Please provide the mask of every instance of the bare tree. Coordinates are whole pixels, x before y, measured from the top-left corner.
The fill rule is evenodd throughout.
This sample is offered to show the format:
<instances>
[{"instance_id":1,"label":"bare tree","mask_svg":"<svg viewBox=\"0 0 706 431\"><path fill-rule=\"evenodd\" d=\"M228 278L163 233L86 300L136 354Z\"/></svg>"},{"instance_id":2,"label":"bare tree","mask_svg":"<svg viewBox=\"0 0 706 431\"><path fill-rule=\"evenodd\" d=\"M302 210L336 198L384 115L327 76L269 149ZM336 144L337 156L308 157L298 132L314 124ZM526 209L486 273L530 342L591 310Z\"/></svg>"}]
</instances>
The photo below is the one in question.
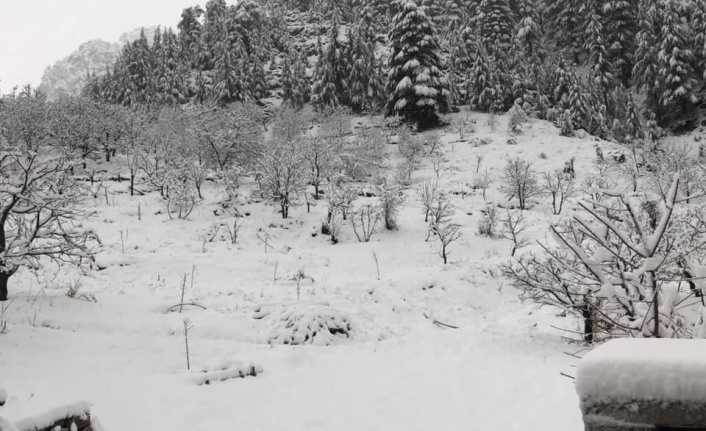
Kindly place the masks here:
<instances>
[{"instance_id":1,"label":"bare tree","mask_svg":"<svg viewBox=\"0 0 706 431\"><path fill-rule=\"evenodd\" d=\"M0 301L8 300L8 281L22 266L33 271L40 270L45 259L60 264L65 262L78 263L89 263L98 238L92 231L82 228L78 222L86 216L79 208L82 197L78 185L68 177L72 165L65 155L52 150L49 144L48 135L34 136L30 139L22 136L22 130L41 130L42 126L25 123L46 121L46 117L33 118L25 116L24 105L11 103L2 107L2 117L11 120L3 125L0 140Z\"/></svg>"},{"instance_id":2,"label":"bare tree","mask_svg":"<svg viewBox=\"0 0 706 431\"><path fill-rule=\"evenodd\" d=\"M195 114L195 129L197 137L201 144L209 149L209 156L214 167L222 171L234 163L244 167L255 161L260 153L262 133L257 119L260 114L258 109L252 105L237 103L225 108L216 108L204 110Z\"/></svg>"},{"instance_id":3,"label":"bare tree","mask_svg":"<svg viewBox=\"0 0 706 431\"><path fill-rule=\"evenodd\" d=\"M526 246L528 243L528 239L522 236L528 227L525 223L524 218L524 213L521 211L512 212L507 208L507 217L502 220L503 229L501 233L504 238L512 241L513 246L511 252L511 257L514 257L516 252L521 248Z\"/></svg>"},{"instance_id":4,"label":"bare tree","mask_svg":"<svg viewBox=\"0 0 706 431\"><path fill-rule=\"evenodd\" d=\"M436 239L439 244L439 254L446 265L450 254L449 247L452 243L459 239L461 235L460 229L460 225L451 222L451 218L454 212L453 206L446 195L440 194L439 195L431 213L431 218L429 224L428 232L426 241L429 242Z\"/></svg>"},{"instance_id":5,"label":"bare tree","mask_svg":"<svg viewBox=\"0 0 706 431\"><path fill-rule=\"evenodd\" d=\"M509 200L516 196L519 202L520 209L523 210L527 208L527 204L529 199L539 194L541 190L537 183L537 179L531 163L518 157L508 160L503 171L501 190Z\"/></svg>"},{"instance_id":6,"label":"bare tree","mask_svg":"<svg viewBox=\"0 0 706 431\"><path fill-rule=\"evenodd\" d=\"M425 217L425 223L429 221L429 217L434 207L438 193L437 186L437 181L433 180L427 179L420 186L418 191L420 199L422 203L422 209L424 213Z\"/></svg>"},{"instance_id":7,"label":"bare tree","mask_svg":"<svg viewBox=\"0 0 706 431\"><path fill-rule=\"evenodd\" d=\"M359 242L369 242L380 219L380 211L377 206L370 204L363 204L351 216L351 223L355 234Z\"/></svg>"},{"instance_id":8,"label":"bare tree","mask_svg":"<svg viewBox=\"0 0 706 431\"><path fill-rule=\"evenodd\" d=\"M571 175L561 170L557 170L550 173L544 173L543 178L544 180L543 191L551 197L553 213L556 215L560 214L566 201L575 194L574 179Z\"/></svg>"},{"instance_id":9,"label":"bare tree","mask_svg":"<svg viewBox=\"0 0 706 431\"><path fill-rule=\"evenodd\" d=\"M279 204L284 219L288 218L290 206L297 203L299 196L303 193L306 183L306 171L307 167L303 153L304 141L300 138L289 141L276 140L269 143L262 152L261 160L258 164L258 173L260 177L260 186L265 195Z\"/></svg>"},{"instance_id":10,"label":"bare tree","mask_svg":"<svg viewBox=\"0 0 706 431\"><path fill-rule=\"evenodd\" d=\"M338 139L318 137L314 137L306 140L303 149L303 156L309 166L310 172L310 182L314 187L314 199L318 200L320 197L320 188L325 178L329 178L339 170L341 165L339 155L343 145L342 141Z\"/></svg>"}]
</instances>

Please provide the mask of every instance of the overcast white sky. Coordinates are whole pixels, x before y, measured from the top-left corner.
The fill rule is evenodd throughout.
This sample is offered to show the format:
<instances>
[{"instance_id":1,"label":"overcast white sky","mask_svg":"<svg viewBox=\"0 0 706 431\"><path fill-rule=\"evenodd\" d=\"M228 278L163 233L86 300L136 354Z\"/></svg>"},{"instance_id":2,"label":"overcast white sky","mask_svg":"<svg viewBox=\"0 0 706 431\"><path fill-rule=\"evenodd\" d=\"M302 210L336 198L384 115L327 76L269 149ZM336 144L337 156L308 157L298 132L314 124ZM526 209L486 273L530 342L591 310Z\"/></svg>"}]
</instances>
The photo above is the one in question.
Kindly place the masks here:
<instances>
[{"instance_id":1,"label":"overcast white sky","mask_svg":"<svg viewBox=\"0 0 706 431\"><path fill-rule=\"evenodd\" d=\"M0 0L0 92L9 92L14 85L32 84L38 85L45 67L73 52L81 43L94 39L101 39L111 42L116 42L121 34L137 27L159 25L176 27L183 8L197 4L205 4L206 0Z\"/></svg>"}]
</instances>

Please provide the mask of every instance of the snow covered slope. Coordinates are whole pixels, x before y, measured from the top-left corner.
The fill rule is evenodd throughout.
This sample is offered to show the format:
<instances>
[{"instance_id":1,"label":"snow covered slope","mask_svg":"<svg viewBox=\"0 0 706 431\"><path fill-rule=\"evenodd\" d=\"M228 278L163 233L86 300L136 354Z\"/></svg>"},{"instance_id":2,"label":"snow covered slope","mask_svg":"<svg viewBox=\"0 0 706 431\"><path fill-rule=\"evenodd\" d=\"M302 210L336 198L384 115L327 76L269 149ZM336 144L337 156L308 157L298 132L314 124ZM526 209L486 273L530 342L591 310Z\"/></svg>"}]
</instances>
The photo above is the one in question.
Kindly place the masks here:
<instances>
[{"instance_id":1,"label":"snow covered slope","mask_svg":"<svg viewBox=\"0 0 706 431\"><path fill-rule=\"evenodd\" d=\"M220 186L208 184L203 200L188 220L170 220L157 194L129 197L126 183L108 182L109 193L89 202L97 215L86 223L98 231L105 247L95 263L102 269L83 275L71 267L38 279L23 272L11 287L13 300L3 314L8 330L0 336L0 385L10 394L0 416L16 421L72 400L88 400L104 429L175 431L199 429L306 430L508 430L577 431L583 429L573 381L562 376L578 361L562 353L579 347L567 345L553 326L572 327L576 322L555 316L554 311L520 303L515 292L498 277L497 264L509 258L510 241L477 236L477 224L487 203L505 203L499 192L499 171L508 156L519 155L534 163L538 171L556 170L574 156L579 180L591 171L595 140L560 137L552 124L533 120L517 138L517 145L508 145L503 116L495 132L487 125L487 115L473 113L478 129L471 137L490 140L484 147L461 141L450 128L441 133L440 156L425 157L422 167L414 173L396 231L379 232L369 243L358 243L349 224L344 225L339 245L319 233L327 204L319 201L308 214L305 206L293 208L291 218L283 221L273 206L251 199L252 180L242 182L239 211L247 215L237 244L232 244L220 223L232 222L219 205L225 194ZM452 245L450 263L444 266L433 243L426 242L426 225L416 190L423 179L434 176L433 161L441 162L439 181L450 194L456 209L453 219L462 226L462 239ZM296 316L300 309L305 322L322 322L305 313L321 313L337 325L345 318L347 333L337 332L326 339L328 346L280 344L292 330L286 317L259 318L266 304L282 304ZM220 362L261 365L264 374L199 386L193 375ZM527 213L530 238L543 238L552 217L547 199L539 199ZM483 155L482 166L494 179L485 197L471 186L476 176L477 155ZM188 333L191 372L186 370L184 318L194 324ZM66 295L67 286L79 278L81 285L73 299ZM180 300L183 285L185 302L200 304L169 312ZM296 274L306 273L298 301ZM388 151L397 159L398 146L389 144ZM120 165L104 164L109 173Z\"/></svg>"}]
</instances>

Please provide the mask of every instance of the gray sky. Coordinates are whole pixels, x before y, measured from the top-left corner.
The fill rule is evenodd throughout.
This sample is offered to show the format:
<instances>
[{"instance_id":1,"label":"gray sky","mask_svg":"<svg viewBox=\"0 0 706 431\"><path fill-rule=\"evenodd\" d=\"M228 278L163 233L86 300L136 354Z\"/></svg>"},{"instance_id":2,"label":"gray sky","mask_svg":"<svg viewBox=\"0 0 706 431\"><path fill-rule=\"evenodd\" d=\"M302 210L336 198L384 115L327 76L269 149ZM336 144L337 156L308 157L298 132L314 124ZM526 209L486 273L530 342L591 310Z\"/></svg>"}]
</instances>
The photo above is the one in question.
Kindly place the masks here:
<instances>
[{"instance_id":1,"label":"gray sky","mask_svg":"<svg viewBox=\"0 0 706 431\"><path fill-rule=\"evenodd\" d=\"M14 85L32 84L38 85L44 70L47 66L68 55L84 42L95 39L101 39L111 42L117 42L120 35L137 27L159 25L176 27L182 9L195 4L205 4L205 0L0 0L0 92L9 92Z\"/></svg>"}]
</instances>

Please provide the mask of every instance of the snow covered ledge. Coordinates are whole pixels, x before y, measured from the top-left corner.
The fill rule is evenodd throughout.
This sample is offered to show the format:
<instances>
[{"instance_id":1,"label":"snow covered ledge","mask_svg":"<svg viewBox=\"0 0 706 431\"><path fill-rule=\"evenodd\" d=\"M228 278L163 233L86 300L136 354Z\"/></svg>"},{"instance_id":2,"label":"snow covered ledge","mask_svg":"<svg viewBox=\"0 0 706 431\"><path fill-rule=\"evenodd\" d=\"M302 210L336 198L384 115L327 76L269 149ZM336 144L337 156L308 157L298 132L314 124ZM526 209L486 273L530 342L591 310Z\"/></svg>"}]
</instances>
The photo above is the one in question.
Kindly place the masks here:
<instances>
[{"instance_id":1,"label":"snow covered ledge","mask_svg":"<svg viewBox=\"0 0 706 431\"><path fill-rule=\"evenodd\" d=\"M582 359L576 378L576 387L580 400L586 431L691 430L706 430L706 340L664 339L617 339L610 341L591 352Z\"/></svg>"}]
</instances>

